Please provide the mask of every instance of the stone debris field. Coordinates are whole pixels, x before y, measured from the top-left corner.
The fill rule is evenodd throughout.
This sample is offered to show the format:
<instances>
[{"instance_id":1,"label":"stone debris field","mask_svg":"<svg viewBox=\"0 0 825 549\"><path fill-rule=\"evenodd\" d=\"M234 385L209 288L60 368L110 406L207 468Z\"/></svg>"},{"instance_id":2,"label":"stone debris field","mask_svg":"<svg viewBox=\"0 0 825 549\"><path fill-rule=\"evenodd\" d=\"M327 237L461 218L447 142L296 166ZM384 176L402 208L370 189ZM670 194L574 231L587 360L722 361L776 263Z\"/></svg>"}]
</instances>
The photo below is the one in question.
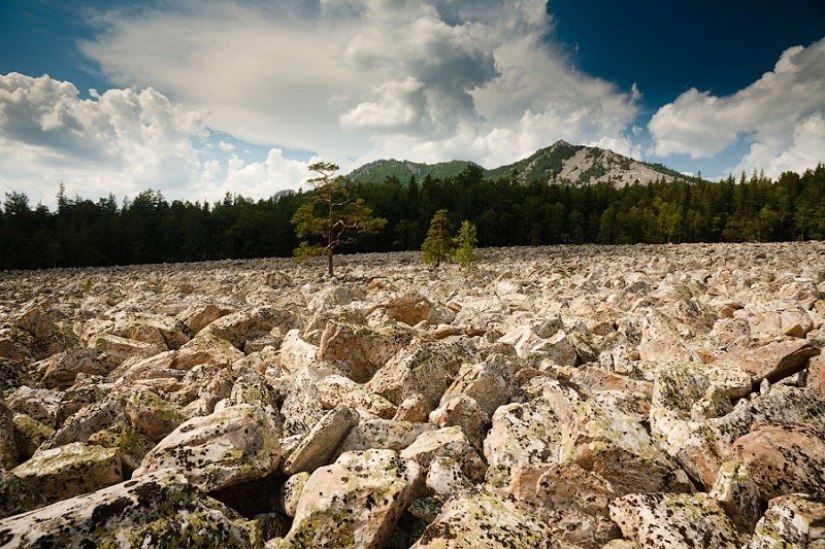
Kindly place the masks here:
<instances>
[{"instance_id":1,"label":"stone debris field","mask_svg":"<svg viewBox=\"0 0 825 549\"><path fill-rule=\"evenodd\" d=\"M513 248L479 250L483 261L468 273L451 264L430 271L413 252L336 257L337 278L324 277L325 266L276 259L112 268L0 273L0 548L36 547L393 548L557 548L561 549L734 548L825 548L825 356L825 242Z\"/></svg>"}]
</instances>

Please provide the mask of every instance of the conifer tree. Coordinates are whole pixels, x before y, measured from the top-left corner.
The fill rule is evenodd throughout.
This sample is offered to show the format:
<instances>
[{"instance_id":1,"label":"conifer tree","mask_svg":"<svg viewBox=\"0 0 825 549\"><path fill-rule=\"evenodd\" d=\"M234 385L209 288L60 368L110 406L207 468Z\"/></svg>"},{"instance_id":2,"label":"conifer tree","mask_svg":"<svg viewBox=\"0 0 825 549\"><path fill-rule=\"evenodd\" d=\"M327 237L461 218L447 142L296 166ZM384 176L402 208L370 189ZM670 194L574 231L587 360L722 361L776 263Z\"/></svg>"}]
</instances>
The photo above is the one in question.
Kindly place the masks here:
<instances>
[{"instance_id":1,"label":"conifer tree","mask_svg":"<svg viewBox=\"0 0 825 549\"><path fill-rule=\"evenodd\" d=\"M448 210L441 209L436 212L431 221L427 235L421 247L423 262L436 268L453 253L452 240L450 230L450 224L448 216Z\"/></svg>"},{"instance_id":2,"label":"conifer tree","mask_svg":"<svg viewBox=\"0 0 825 549\"><path fill-rule=\"evenodd\" d=\"M477 239L477 232L475 224L467 220L464 220L458 235L455 241L455 247L454 256L462 269L467 270L471 268L473 264L477 263L480 259L476 251Z\"/></svg>"},{"instance_id":3,"label":"conifer tree","mask_svg":"<svg viewBox=\"0 0 825 549\"><path fill-rule=\"evenodd\" d=\"M296 226L296 235L302 239L309 236L320 237L321 242L311 244L307 241L301 241L299 247L293 252L298 261L313 256L325 255L328 259L328 275L334 276L333 258L334 250L341 245L354 242L358 235L379 232L388 222L383 218L373 217L371 208L366 206L363 199L354 197L352 188L343 176L332 177L339 167L333 163L318 162L307 167L320 175L308 181L315 186L315 191L310 201L300 206L291 219L292 224Z\"/></svg>"}]
</instances>

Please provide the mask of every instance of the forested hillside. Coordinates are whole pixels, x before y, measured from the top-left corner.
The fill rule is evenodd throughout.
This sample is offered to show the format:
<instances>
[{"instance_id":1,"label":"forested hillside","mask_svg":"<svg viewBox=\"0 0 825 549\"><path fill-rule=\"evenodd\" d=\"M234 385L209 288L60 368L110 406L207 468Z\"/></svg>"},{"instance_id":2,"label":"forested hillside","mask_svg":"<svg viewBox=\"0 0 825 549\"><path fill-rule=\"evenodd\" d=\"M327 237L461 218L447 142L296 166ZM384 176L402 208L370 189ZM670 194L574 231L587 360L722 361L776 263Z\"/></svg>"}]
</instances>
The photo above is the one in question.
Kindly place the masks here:
<instances>
[{"instance_id":1,"label":"forested hillside","mask_svg":"<svg viewBox=\"0 0 825 549\"><path fill-rule=\"evenodd\" d=\"M477 225L479 246L493 246L599 243L731 242L825 239L825 165L801 174L786 172L777 181L755 174L713 183L705 180L666 182L664 178L648 185L632 184L619 188L609 183L551 185L539 179L524 183L517 176L485 178L482 168L469 164L458 175L442 178L428 176L402 181L391 175L382 182L357 184L355 191L373 210L373 214L387 219L386 230L341 252L371 252L419 249L434 212L445 207L456 229L464 219ZM290 220L299 206L311 197L311 193L288 194L257 201L229 195L216 204L167 201L159 191L148 190L133 198L119 200L111 195L96 201L67 197L59 191L56 212L41 205L32 206L24 193L7 193L0 209L0 269L25 269L192 261L291 255L298 243Z\"/></svg>"}]
</instances>

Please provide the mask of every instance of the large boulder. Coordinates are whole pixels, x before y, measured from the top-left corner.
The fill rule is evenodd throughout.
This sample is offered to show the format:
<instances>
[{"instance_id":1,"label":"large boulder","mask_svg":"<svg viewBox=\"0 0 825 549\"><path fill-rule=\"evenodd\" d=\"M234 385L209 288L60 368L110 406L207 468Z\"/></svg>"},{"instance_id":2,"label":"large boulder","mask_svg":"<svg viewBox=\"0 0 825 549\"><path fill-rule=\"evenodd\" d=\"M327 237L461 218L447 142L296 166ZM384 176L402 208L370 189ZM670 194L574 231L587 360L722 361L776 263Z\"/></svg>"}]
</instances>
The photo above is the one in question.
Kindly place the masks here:
<instances>
[{"instance_id":1,"label":"large boulder","mask_svg":"<svg viewBox=\"0 0 825 549\"><path fill-rule=\"evenodd\" d=\"M338 446L353 426L357 424L359 418L357 414L345 406L341 405L326 413L307 434L296 448L292 452L283 465L283 471L290 475L302 472L311 472L321 466L326 465Z\"/></svg>"},{"instance_id":2,"label":"large boulder","mask_svg":"<svg viewBox=\"0 0 825 549\"><path fill-rule=\"evenodd\" d=\"M239 515L219 502L202 494L181 475L167 470L104 488L95 492L58 502L38 510L0 520L0 538L6 546L19 548L58 547L219 547L230 549L252 549L262 545L256 523L242 519Z\"/></svg>"},{"instance_id":3,"label":"large boulder","mask_svg":"<svg viewBox=\"0 0 825 549\"><path fill-rule=\"evenodd\" d=\"M816 548L825 545L825 532L821 526L825 521L825 504L805 494L793 494L785 496L777 497L769 502L769 507L757 524L753 537L745 549L773 549L786 547L793 548L799 547Z\"/></svg>"},{"instance_id":4,"label":"large boulder","mask_svg":"<svg viewBox=\"0 0 825 549\"><path fill-rule=\"evenodd\" d=\"M552 534L546 524L520 509L513 504L483 490L451 499L412 547L414 549L474 549L510 547L516 549L555 549L559 546L553 542Z\"/></svg>"},{"instance_id":5,"label":"large boulder","mask_svg":"<svg viewBox=\"0 0 825 549\"><path fill-rule=\"evenodd\" d=\"M334 464L316 469L306 482L296 508L293 526L278 547L282 549L315 546L368 549L383 547L411 498L421 476L421 469L415 461L402 459L393 450L368 450L364 452L349 452L341 455Z\"/></svg>"},{"instance_id":6,"label":"large boulder","mask_svg":"<svg viewBox=\"0 0 825 549\"><path fill-rule=\"evenodd\" d=\"M120 453L117 449L100 447L79 442L75 442L61 447L42 451L36 454L29 460L11 470L12 474L34 487L47 502L53 502L90 492L121 482L123 478Z\"/></svg>"},{"instance_id":7,"label":"large boulder","mask_svg":"<svg viewBox=\"0 0 825 549\"><path fill-rule=\"evenodd\" d=\"M144 312L136 313L126 312L115 315L111 333L118 336L139 341L146 343L160 345L168 349L178 349L192 338L193 334L189 328L180 321L168 316Z\"/></svg>"},{"instance_id":8,"label":"large boulder","mask_svg":"<svg viewBox=\"0 0 825 549\"><path fill-rule=\"evenodd\" d=\"M267 335L276 328L285 333L290 329L294 328L295 316L291 311L270 307L258 307L252 309L240 311L219 317L201 330L198 335L210 334L228 341L236 348L243 349L246 341L258 337Z\"/></svg>"},{"instance_id":9,"label":"large boulder","mask_svg":"<svg viewBox=\"0 0 825 549\"><path fill-rule=\"evenodd\" d=\"M722 549L740 549L746 539L735 528L716 501L703 493L695 494L632 494L613 500L610 505L610 516L619 526L625 538L637 542L641 547L677 549L692 549L698 547L710 547Z\"/></svg>"},{"instance_id":10,"label":"large boulder","mask_svg":"<svg viewBox=\"0 0 825 549\"><path fill-rule=\"evenodd\" d=\"M281 433L279 422L259 409L249 405L238 405L223 409L208 416L192 418L179 426L146 455L139 468L133 474L133 479L167 468L179 471L193 484L204 491L210 492L251 480L262 478L275 471L280 464L282 458L279 440Z\"/></svg>"},{"instance_id":11,"label":"large boulder","mask_svg":"<svg viewBox=\"0 0 825 549\"><path fill-rule=\"evenodd\" d=\"M412 331L389 327L379 330L374 330L368 327L333 321L329 321L322 334L317 355L320 360L332 362L348 377L359 384L369 380L383 365L412 339L413 335Z\"/></svg>"}]
</instances>

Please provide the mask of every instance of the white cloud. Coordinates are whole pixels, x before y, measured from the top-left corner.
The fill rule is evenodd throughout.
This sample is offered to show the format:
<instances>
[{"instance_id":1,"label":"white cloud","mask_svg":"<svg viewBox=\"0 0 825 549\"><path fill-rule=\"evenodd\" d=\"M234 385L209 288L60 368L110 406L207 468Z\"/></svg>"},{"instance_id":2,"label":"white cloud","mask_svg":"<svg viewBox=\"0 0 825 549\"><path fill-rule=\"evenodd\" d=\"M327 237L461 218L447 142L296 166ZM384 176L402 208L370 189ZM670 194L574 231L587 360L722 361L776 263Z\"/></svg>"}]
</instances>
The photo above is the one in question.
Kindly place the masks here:
<instances>
[{"instance_id":1,"label":"white cloud","mask_svg":"<svg viewBox=\"0 0 825 549\"><path fill-rule=\"evenodd\" d=\"M83 52L99 63L105 76L122 86L152 86L185 105L205 111L208 127L252 143L314 151L332 161L398 156L423 161L445 160L448 154L485 163L513 161L563 137L588 144L604 138L620 140L637 113L638 89L625 93L606 82L579 73L545 40L553 28L545 0L477 0L469 3L450 0L323 0L316 2L231 3L207 0L161 5L154 9L106 13L98 21L101 31L96 40L83 45Z\"/></svg>"},{"instance_id":2,"label":"white cloud","mask_svg":"<svg viewBox=\"0 0 825 549\"><path fill-rule=\"evenodd\" d=\"M663 157L678 153L688 154L693 158L708 158L716 156L742 138L750 140L750 151L732 171L763 169L768 176L775 177L783 170L801 171L821 161L825 143L821 129L825 106L825 38L807 47L796 46L783 52L774 69L749 86L729 96L720 97L693 89L681 95L673 102L662 107L650 121L649 128L654 140L654 154Z\"/></svg>"},{"instance_id":3,"label":"white cloud","mask_svg":"<svg viewBox=\"0 0 825 549\"><path fill-rule=\"evenodd\" d=\"M65 183L68 195L79 194L88 197L99 197L115 191L125 194L134 194L151 187L164 190L184 187L197 177L200 167L193 141L206 136L200 113L181 109L151 87L138 92L131 90L110 90L101 95L93 91L89 99L81 99L76 88L71 83L58 81L45 76L34 78L15 73L0 76L0 171L6 175L2 191L26 191L34 201L52 202L60 181Z\"/></svg>"},{"instance_id":4,"label":"white cloud","mask_svg":"<svg viewBox=\"0 0 825 549\"><path fill-rule=\"evenodd\" d=\"M256 198L268 197L280 191L298 189L310 176L308 165L319 160L317 157L305 162L285 158L281 149L271 149L263 162L246 163L233 153L227 164L227 172L224 178L220 178L218 163L214 161L208 165L209 177L204 177L201 192L205 201L214 202L221 200L227 193Z\"/></svg>"}]
</instances>

